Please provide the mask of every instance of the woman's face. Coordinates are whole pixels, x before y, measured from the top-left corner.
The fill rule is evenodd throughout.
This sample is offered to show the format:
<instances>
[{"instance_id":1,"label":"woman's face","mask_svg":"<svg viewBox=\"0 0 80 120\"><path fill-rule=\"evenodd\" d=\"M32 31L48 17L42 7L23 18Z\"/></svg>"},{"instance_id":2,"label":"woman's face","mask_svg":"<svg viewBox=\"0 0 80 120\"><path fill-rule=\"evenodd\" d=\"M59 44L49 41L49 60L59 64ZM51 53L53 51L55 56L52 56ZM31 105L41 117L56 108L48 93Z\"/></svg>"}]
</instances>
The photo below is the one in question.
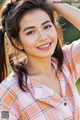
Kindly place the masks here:
<instances>
[{"instance_id":1,"label":"woman's face","mask_svg":"<svg viewBox=\"0 0 80 120\"><path fill-rule=\"evenodd\" d=\"M19 34L22 45L28 57L36 57L40 58L47 57L52 57L50 56L54 53L57 43L57 33L55 28L50 18L46 12L40 9L35 9L37 10L34 10L27 12L21 20L20 23L20 30Z\"/></svg>"}]
</instances>

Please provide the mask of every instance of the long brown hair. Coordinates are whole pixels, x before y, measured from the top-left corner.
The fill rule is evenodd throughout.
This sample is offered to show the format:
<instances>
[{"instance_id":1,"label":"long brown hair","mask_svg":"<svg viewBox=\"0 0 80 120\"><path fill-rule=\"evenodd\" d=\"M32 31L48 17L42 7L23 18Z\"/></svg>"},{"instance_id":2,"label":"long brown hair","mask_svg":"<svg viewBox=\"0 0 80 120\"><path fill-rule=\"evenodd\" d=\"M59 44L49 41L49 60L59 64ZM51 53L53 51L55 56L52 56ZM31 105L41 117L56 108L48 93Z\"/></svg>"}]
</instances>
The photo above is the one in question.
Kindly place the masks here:
<instances>
[{"instance_id":1,"label":"long brown hair","mask_svg":"<svg viewBox=\"0 0 80 120\"><path fill-rule=\"evenodd\" d=\"M4 6L6 7L2 8L1 17L1 21L2 29L0 31L0 44L1 42L0 46L1 50L0 51L0 65L1 63L0 72L1 70L0 75L0 82L5 78L7 71L6 63L6 59L5 55L4 44L2 47L2 45L4 42L4 33L5 31L10 41L14 47L14 48L19 50L19 48L18 48L13 44L12 39L12 38L16 38L17 41L20 42L19 32L20 30L20 26L19 24L21 20L27 11L28 11L39 8L45 11L49 16L55 27L57 31L58 38L58 42L54 53L52 56L56 58L58 62L58 69L60 69L60 71L63 63L63 53L61 48L63 41L63 37L61 28L57 20L57 18L52 9L48 4L46 1L47 0L18 0L14 3L10 2L10 0L8 0L6 4ZM27 84L27 72L23 64L22 64L18 62L18 64L14 64L14 62L12 58L13 57L8 57L10 58L10 62L13 69L18 76L19 81L19 85L22 90L24 90L23 81L23 76L25 76L26 80L26 86ZM24 49L23 52L25 52ZM5 70L6 72L4 72Z\"/></svg>"}]
</instances>

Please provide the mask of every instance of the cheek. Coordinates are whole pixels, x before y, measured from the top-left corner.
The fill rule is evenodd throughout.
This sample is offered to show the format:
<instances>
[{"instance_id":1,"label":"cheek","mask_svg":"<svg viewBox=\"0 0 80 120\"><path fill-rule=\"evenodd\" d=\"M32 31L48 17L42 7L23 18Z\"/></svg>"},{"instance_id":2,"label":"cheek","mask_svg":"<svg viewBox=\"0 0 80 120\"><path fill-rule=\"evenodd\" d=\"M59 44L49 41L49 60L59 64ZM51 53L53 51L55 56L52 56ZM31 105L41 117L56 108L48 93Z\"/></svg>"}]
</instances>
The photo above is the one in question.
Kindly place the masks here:
<instances>
[{"instance_id":1,"label":"cheek","mask_svg":"<svg viewBox=\"0 0 80 120\"><path fill-rule=\"evenodd\" d=\"M20 38L21 40L21 42L24 48L32 45L33 41L32 39L31 41L31 39L27 37L22 35Z\"/></svg>"},{"instance_id":2,"label":"cheek","mask_svg":"<svg viewBox=\"0 0 80 120\"><path fill-rule=\"evenodd\" d=\"M57 32L55 28L56 27L52 27L51 31L50 29L50 33L53 37L57 37Z\"/></svg>"},{"instance_id":3,"label":"cheek","mask_svg":"<svg viewBox=\"0 0 80 120\"><path fill-rule=\"evenodd\" d=\"M51 34L52 39L57 40L57 32L55 30L51 30L53 31L50 31L50 36Z\"/></svg>"},{"instance_id":4,"label":"cheek","mask_svg":"<svg viewBox=\"0 0 80 120\"><path fill-rule=\"evenodd\" d=\"M23 40L22 43L25 53L26 53L31 50L31 46L32 48L30 41L26 40Z\"/></svg>"},{"instance_id":5,"label":"cheek","mask_svg":"<svg viewBox=\"0 0 80 120\"><path fill-rule=\"evenodd\" d=\"M23 40L23 42L22 43L24 48L28 48L28 47L32 46L32 43L28 40Z\"/></svg>"}]
</instances>

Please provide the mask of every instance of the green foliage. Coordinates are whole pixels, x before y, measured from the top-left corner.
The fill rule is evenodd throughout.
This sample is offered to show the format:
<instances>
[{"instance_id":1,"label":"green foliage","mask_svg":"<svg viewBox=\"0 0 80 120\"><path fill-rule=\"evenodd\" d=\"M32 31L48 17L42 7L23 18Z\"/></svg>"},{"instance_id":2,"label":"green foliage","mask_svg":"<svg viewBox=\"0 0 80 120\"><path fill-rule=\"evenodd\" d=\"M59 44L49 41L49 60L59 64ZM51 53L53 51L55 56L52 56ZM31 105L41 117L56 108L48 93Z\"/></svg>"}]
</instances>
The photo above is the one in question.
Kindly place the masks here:
<instances>
[{"instance_id":1,"label":"green foliage","mask_svg":"<svg viewBox=\"0 0 80 120\"><path fill-rule=\"evenodd\" d=\"M4 0L0 0L0 6L1 6Z\"/></svg>"},{"instance_id":2,"label":"green foliage","mask_svg":"<svg viewBox=\"0 0 80 120\"><path fill-rule=\"evenodd\" d=\"M62 17L59 19L59 21L62 26L63 31L64 35L64 41L67 42L71 43L72 41L80 39L80 31L72 25L72 24Z\"/></svg>"},{"instance_id":3,"label":"green foliage","mask_svg":"<svg viewBox=\"0 0 80 120\"><path fill-rule=\"evenodd\" d=\"M76 84L79 94L80 94L80 79L79 79Z\"/></svg>"}]
</instances>

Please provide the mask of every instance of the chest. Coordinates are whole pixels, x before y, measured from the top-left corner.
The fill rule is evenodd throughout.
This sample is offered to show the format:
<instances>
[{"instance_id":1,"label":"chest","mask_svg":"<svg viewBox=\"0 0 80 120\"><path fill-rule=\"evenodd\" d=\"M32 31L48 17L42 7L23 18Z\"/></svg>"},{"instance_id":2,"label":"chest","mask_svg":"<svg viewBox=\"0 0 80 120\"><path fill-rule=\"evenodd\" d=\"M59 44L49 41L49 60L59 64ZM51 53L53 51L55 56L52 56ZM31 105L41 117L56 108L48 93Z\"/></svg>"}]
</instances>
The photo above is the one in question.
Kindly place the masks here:
<instances>
[{"instance_id":1,"label":"chest","mask_svg":"<svg viewBox=\"0 0 80 120\"><path fill-rule=\"evenodd\" d=\"M61 96L61 90L60 83L57 77L55 75L51 81L50 79L50 81L46 79L46 82L42 83L45 85L49 88L56 92L57 93Z\"/></svg>"},{"instance_id":2,"label":"chest","mask_svg":"<svg viewBox=\"0 0 80 120\"><path fill-rule=\"evenodd\" d=\"M44 85L57 93L61 96L61 89L60 82L55 74L54 76L51 77L53 78L45 77L47 76L42 76L34 77L36 76L32 77L30 78L42 84L43 85Z\"/></svg>"}]
</instances>

